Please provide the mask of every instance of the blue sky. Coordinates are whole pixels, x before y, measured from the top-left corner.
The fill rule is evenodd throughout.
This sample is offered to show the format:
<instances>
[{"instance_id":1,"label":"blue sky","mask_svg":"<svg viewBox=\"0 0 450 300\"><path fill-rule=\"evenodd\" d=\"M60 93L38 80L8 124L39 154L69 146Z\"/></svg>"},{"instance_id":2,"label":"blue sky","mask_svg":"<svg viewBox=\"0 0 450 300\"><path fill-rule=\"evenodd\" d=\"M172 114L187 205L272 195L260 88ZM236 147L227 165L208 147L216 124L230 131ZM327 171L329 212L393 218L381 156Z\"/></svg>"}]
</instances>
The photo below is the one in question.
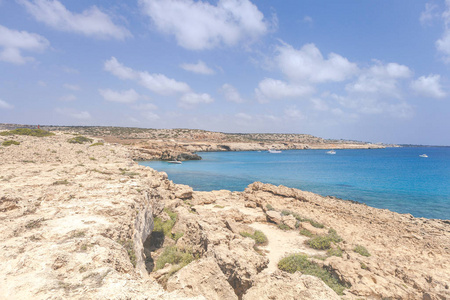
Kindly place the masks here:
<instances>
[{"instance_id":1,"label":"blue sky","mask_svg":"<svg viewBox=\"0 0 450 300\"><path fill-rule=\"evenodd\" d=\"M65 125L104 125L155 128L193 128L227 132L263 132L306 133L327 138L343 138L376 142L450 145L450 1L413 1L407 0L385 1L300 1L294 0L272 1L226 0L212 1L174 0L96 1L30 0L0 0L0 122L13 123Z\"/></svg>"}]
</instances>

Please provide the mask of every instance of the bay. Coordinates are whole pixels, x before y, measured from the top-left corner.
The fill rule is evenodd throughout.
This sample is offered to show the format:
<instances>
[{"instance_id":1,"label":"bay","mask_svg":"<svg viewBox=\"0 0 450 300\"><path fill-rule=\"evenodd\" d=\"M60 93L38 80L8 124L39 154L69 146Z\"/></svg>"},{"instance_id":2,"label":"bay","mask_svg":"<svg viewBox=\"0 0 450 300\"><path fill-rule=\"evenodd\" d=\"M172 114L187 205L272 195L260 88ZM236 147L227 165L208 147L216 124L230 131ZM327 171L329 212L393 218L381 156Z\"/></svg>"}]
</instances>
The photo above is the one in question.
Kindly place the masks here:
<instances>
[{"instance_id":1,"label":"bay","mask_svg":"<svg viewBox=\"0 0 450 300\"><path fill-rule=\"evenodd\" d=\"M296 188L325 196L329 195L344 199L358 201L374 207L387 209L401 213L409 213L416 217L450 219L450 147L407 147L403 148L369 149L357 149L337 150L335 155L326 154L327 150L291 150L274 153L252 151L236 152L207 152L199 153L204 160L198 161L187 161L180 164L172 164L161 161L140 162L140 164L168 173L169 179L177 183L186 184L198 191L207 191L223 189L234 191L242 191L251 183L257 181ZM428 158L418 157L426 152Z\"/></svg>"}]
</instances>

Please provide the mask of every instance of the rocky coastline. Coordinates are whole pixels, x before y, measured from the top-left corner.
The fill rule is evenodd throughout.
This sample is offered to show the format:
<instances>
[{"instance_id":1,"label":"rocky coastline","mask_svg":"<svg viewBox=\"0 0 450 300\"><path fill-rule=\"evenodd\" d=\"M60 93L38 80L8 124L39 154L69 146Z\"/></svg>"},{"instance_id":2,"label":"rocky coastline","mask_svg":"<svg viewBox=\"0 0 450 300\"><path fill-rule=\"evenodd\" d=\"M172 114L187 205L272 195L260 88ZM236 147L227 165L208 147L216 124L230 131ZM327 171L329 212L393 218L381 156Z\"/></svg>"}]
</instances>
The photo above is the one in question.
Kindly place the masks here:
<instances>
[{"instance_id":1,"label":"rocky coastline","mask_svg":"<svg viewBox=\"0 0 450 300\"><path fill-rule=\"evenodd\" d=\"M256 182L248 186L244 192L217 191L197 193L188 186L173 184L164 173L136 164L136 144L126 145L87 134L84 141L76 132L54 131L55 135L41 137L12 134L0 135L0 205L0 299L450 299L450 221L419 218L330 197L325 197L295 189ZM319 272L312 277L309 269L290 273L280 262L292 254L298 255ZM259 242L256 232L263 233L267 241ZM332 285L325 279L318 279L323 274L334 280Z\"/></svg>"}]
</instances>

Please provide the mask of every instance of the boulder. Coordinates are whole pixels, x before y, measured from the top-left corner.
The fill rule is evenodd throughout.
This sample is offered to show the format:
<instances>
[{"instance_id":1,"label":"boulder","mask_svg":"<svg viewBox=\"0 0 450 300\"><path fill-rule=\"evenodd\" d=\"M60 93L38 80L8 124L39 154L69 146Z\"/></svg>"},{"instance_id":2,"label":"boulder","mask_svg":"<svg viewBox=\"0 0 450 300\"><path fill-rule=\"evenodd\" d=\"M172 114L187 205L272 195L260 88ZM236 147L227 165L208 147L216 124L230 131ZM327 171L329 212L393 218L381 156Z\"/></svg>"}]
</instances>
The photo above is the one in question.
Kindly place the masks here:
<instances>
[{"instance_id":1,"label":"boulder","mask_svg":"<svg viewBox=\"0 0 450 300\"><path fill-rule=\"evenodd\" d=\"M192 198L193 190L192 188L186 185L184 185L178 184L175 191L175 197L179 199L186 200Z\"/></svg>"},{"instance_id":2,"label":"boulder","mask_svg":"<svg viewBox=\"0 0 450 300\"><path fill-rule=\"evenodd\" d=\"M292 215L288 215L286 216L282 216L281 221L284 224L288 226L292 229L295 229L297 221Z\"/></svg>"},{"instance_id":3,"label":"boulder","mask_svg":"<svg viewBox=\"0 0 450 300\"><path fill-rule=\"evenodd\" d=\"M266 211L266 214L268 221L278 224L282 223L281 222L281 217L282 217L280 213L276 211Z\"/></svg>"},{"instance_id":4,"label":"boulder","mask_svg":"<svg viewBox=\"0 0 450 300\"><path fill-rule=\"evenodd\" d=\"M187 296L197 296L201 295L210 300L234 300L238 299L227 279L220 269L214 258L210 257L200 259L191 263L169 278L167 285L167 292L178 291Z\"/></svg>"},{"instance_id":5,"label":"boulder","mask_svg":"<svg viewBox=\"0 0 450 300\"><path fill-rule=\"evenodd\" d=\"M254 280L254 284L244 295L242 299L245 300L252 300L254 299L263 300L276 299L291 300L301 299L306 300L310 299L319 300L333 299L337 300L341 298L320 279L316 277L308 275L302 275L298 272L291 274L278 270L271 274L263 273L256 276Z\"/></svg>"},{"instance_id":6,"label":"boulder","mask_svg":"<svg viewBox=\"0 0 450 300\"><path fill-rule=\"evenodd\" d=\"M267 267L269 260L265 257L258 254L253 248L255 242L250 239L235 239L230 242L229 245L224 244L220 244L208 250L208 254L213 255L220 268L227 278L228 281L238 296L242 296L252 285L252 277L260 272Z\"/></svg>"}]
</instances>

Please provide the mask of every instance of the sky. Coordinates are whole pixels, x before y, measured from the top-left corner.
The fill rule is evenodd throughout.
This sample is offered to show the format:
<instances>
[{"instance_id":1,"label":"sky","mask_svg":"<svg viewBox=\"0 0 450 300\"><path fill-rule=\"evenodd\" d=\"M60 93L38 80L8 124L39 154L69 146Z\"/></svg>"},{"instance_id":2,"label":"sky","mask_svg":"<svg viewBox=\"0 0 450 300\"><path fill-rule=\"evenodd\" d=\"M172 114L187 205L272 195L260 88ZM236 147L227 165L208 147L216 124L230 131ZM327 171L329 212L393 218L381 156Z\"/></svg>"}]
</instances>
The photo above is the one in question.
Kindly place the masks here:
<instances>
[{"instance_id":1,"label":"sky","mask_svg":"<svg viewBox=\"0 0 450 300\"><path fill-rule=\"evenodd\" d=\"M389 143L441 145L450 145L450 1L372 0L363 1L233 0L205 1L183 0L76 0L0 0L0 123L100 126L120 126L150 128L187 128L236 133L304 133L327 138Z\"/></svg>"}]
</instances>

